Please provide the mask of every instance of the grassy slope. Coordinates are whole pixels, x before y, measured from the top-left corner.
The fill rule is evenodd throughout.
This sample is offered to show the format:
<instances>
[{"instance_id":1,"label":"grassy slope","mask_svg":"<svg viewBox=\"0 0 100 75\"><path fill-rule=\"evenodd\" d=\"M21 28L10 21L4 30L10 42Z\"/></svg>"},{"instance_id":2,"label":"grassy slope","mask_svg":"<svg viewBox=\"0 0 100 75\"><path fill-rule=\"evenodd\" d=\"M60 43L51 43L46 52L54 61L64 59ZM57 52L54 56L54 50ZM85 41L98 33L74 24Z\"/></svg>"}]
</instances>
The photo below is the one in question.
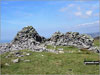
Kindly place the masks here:
<instances>
[{"instance_id":1,"label":"grassy slope","mask_svg":"<svg viewBox=\"0 0 100 75\"><path fill-rule=\"evenodd\" d=\"M13 56L7 59L4 57L9 53L6 53L2 55L1 56L1 63L3 67L1 69L2 74L80 74L78 75L83 74L99 74L99 66L97 65L84 65L84 59L91 60L99 60L99 57L97 53L87 52L83 52L79 53L77 48L71 47L65 47L59 46L56 48L63 48L65 52L64 54L58 54L50 53L40 52L42 53L27 51L29 50L20 50L23 51L29 52L32 54L29 56L22 57L19 59L27 59L31 60L30 62L26 62L20 61L19 63L15 63L15 64L11 62L11 59L17 58ZM10 65L11 66L6 66L4 65L7 61ZM67 51L75 51L72 53L67 53ZM52 46L48 46L47 48L52 48L50 49L54 48ZM43 55L45 56L42 56Z\"/></svg>"},{"instance_id":2,"label":"grassy slope","mask_svg":"<svg viewBox=\"0 0 100 75\"><path fill-rule=\"evenodd\" d=\"M94 42L95 46L100 46L99 39L95 39Z\"/></svg>"}]
</instances>

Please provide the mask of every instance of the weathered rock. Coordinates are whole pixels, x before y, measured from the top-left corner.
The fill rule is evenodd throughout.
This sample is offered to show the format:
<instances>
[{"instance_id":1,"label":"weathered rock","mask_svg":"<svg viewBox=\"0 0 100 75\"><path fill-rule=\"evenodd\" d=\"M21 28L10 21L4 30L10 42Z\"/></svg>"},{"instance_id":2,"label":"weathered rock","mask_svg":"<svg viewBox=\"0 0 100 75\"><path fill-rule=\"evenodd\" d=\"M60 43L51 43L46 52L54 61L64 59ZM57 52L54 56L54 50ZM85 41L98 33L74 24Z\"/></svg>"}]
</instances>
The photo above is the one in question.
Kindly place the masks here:
<instances>
[{"instance_id":1,"label":"weathered rock","mask_svg":"<svg viewBox=\"0 0 100 75\"><path fill-rule=\"evenodd\" d=\"M12 49L9 48L11 48L11 44L9 43L3 43L5 44L0 44L0 54L7 52L8 52Z\"/></svg>"},{"instance_id":2,"label":"weathered rock","mask_svg":"<svg viewBox=\"0 0 100 75\"><path fill-rule=\"evenodd\" d=\"M77 32L68 32L64 34L63 34L59 32L55 32L52 36L51 38L47 39L46 39L38 34L36 30L31 26L26 26L28 27L24 27L21 31L18 32L14 39L11 43L1 44L0 45L0 54L7 52L13 51L15 50L19 50L28 49L32 51L39 52L44 52L42 51L51 52L57 53L57 52L56 50L46 49L46 45L52 45L56 47L57 46L73 46L77 47L81 49L81 48L85 48L91 50L93 50L97 52L100 52L100 50L96 48L94 50L94 46L93 43L94 39L88 35L84 34L80 34ZM19 53L18 53L14 55L17 55L17 57L21 57Z\"/></svg>"},{"instance_id":3,"label":"weathered rock","mask_svg":"<svg viewBox=\"0 0 100 75\"><path fill-rule=\"evenodd\" d=\"M92 47L87 50L95 51L96 53L100 53L100 48L98 47Z\"/></svg>"},{"instance_id":4,"label":"weathered rock","mask_svg":"<svg viewBox=\"0 0 100 75\"><path fill-rule=\"evenodd\" d=\"M13 39L11 43L4 44L0 44L0 54L11 51L18 50L28 49L33 50L35 51L35 47L37 51L38 47L40 44L41 43L45 42L45 38L39 35L35 29L31 26L26 26L28 27L24 27L21 31L18 32L14 39L14 41ZM41 50L43 50L42 48Z\"/></svg>"},{"instance_id":5,"label":"weathered rock","mask_svg":"<svg viewBox=\"0 0 100 75\"><path fill-rule=\"evenodd\" d=\"M5 63L5 66L11 66L7 63Z\"/></svg>"},{"instance_id":6,"label":"weathered rock","mask_svg":"<svg viewBox=\"0 0 100 75\"><path fill-rule=\"evenodd\" d=\"M55 45L68 46L75 46L79 48L89 48L93 46L93 40L94 42L93 38L88 35L84 34L80 34L77 32L68 32L65 34L63 34L59 32L55 32L50 39L50 42L49 40L47 44Z\"/></svg>"},{"instance_id":7,"label":"weathered rock","mask_svg":"<svg viewBox=\"0 0 100 75\"><path fill-rule=\"evenodd\" d=\"M63 51L58 51L58 53L62 53L61 54L65 52Z\"/></svg>"},{"instance_id":8,"label":"weathered rock","mask_svg":"<svg viewBox=\"0 0 100 75\"><path fill-rule=\"evenodd\" d=\"M34 46L39 45L41 44L39 43L45 42L45 38L39 35L35 29L31 26L27 26L29 27L25 27L20 31L19 31L14 39L11 43L12 44L11 48L12 50L16 50L29 49L34 49Z\"/></svg>"},{"instance_id":9,"label":"weathered rock","mask_svg":"<svg viewBox=\"0 0 100 75\"><path fill-rule=\"evenodd\" d=\"M26 53L27 56L31 55L29 54L31 53Z\"/></svg>"},{"instance_id":10,"label":"weathered rock","mask_svg":"<svg viewBox=\"0 0 100 75\"><path fill-rule=\"evenodd\" d=\"M18 57L17 59L13 59L12 62L14 63L18 63L20 61Z\"/></svg>"},{"instance_id":11,"label":"weathered rock","mask_svg":"<svg viewBox=\"0 0 100 75\"><path fill-rule=\"evenodd\" d=\"M24 60L24 62L30 62L30 60Z\"/></svg>"}]
</instances>

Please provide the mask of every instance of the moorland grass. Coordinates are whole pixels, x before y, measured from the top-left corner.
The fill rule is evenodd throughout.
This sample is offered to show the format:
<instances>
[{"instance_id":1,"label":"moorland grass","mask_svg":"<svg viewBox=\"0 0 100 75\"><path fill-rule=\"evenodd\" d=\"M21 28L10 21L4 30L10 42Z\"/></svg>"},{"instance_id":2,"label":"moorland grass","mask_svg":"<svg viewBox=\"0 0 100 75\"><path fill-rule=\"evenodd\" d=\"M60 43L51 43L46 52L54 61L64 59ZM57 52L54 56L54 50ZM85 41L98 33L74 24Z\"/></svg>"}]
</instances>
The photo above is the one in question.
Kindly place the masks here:
<instances>
[{"instance_id":1,"label":"moorland grass","mask_svg":"<svg viewBox=\"0 0 100 75\"><path fill-rule=\"evenodd\" d=\"M73 75L77 74L75 75L86 74L97 74L99 75L99 65L85 65L84 63L84 59L87 60L91 61L95 61L100 60L99 57L98 53L88 52L88 54L86 50L86 52L81 51L80 53L79 50L79 49L74 47L64 46L58 46L57 45L56 50L58 50L58 48L63 48L65 53L59 54L43 52L33 52L29 50L20 50L20 52L27 52L32 54L29 56L20 57L20 59L30 60L30 62L23 62L22 60L18 63L12 63L11 60L17 58L12 55L12 56L8 58L4 58L10 53L7 53L0 55L1 57L1 61L0 63L2 67L1 69L1 73L4 74L65 74L72 75L73 73ZM55 48L52 46L47 46L47 48L51 49ZM3 64L7 63L11 65L10 66L6 66ZM67 53L67 51L75 51L72 53Z\"/></svg>"}]
</instances>

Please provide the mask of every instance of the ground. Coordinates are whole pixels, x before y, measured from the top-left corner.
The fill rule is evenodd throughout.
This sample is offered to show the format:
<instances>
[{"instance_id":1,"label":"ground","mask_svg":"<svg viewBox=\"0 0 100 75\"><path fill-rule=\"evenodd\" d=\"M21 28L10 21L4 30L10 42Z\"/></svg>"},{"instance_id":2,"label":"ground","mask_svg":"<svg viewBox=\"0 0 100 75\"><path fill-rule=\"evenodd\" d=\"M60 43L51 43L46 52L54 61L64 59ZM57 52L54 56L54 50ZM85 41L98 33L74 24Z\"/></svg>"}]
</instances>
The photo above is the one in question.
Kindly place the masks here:
<instances>
[{"instance_id":1,"label":"ground","mask_svg":"<svg viewBox=\"0 0 100 75\"><path fill-rule=\"evenodd\" d=\"M58 50L58 48L63 48L65 53L59 54L52 53L42 52L32 52L28 50L20 50L20 52L27 52L31 54L32 55L21 57L19 58L22 59L27 59L31 61L29 62L25 62L21 61L18 63L12 63L11 60L17 58L13 56L12 56L8 58L5 58L9 53L2 54L1 57L1 73L4 74L80 74L78 75L83 74L97 74L99 75L99 65L86 65L84 64L84 60L88 60L92 61L96 60L100 60L99 57L98 53L95 53L87 51L87 50L79 52L79 49L74 47L61 46L57 46L56 50ZM98 40L95 40L94 42L98 47L99 43ZM51 49L55 48L52 46L47 46L47 48ZM11 65L9 66L5 66L5 63L9 63ZM73 53L67 53L71 51Z\"/></svg>"}]
</instances>

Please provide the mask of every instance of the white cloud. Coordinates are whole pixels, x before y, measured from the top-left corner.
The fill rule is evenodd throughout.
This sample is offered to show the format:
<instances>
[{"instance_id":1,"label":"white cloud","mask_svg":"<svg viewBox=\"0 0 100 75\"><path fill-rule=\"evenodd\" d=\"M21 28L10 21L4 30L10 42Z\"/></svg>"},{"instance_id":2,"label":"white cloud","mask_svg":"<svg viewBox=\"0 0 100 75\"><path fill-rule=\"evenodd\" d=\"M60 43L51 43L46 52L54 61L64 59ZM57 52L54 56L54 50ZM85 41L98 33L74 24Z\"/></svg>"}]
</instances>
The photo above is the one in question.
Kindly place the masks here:
<instances>
[{"instance_id":1,"label":"white cloud","mask_svg":"<svg viewBox=\"0 0 100 75\"><path fill-rule=\"evenodd\" d=\"M73 14L76 16L78 16L84 18L88 18L94 15L92 10L87 10L89 11L78 11Z\"/></svg>"},{"instance_id":2,"label":"white cloud","mask_svg":"<svg viewBox=\"0 0 100 75\"><path fill-rule=\"evenodd\" d=\"M80 24L75 27L86 26L93 26L91 25L99 24L99 21L94 21L94 22L81 24Z\"/></svg>"},{"instance_id":3,"label":"white cloud","mask_svg":"<svg viewBox=\"0 0 100 75\"><path fill-rule=\"evenodd\" d=\"M86 11L86 14L87 16L91 16L93 12L92 10L88 10L90 11Z\"/></svg>"},{"instance_id":4,"label":"white cloud","mask_svg":"<svg viewBox=\"0 0 100 75\"><path fill-rule=\"evenodd\" d=\"M78 11L80 12L75 12L75 15L78 16L82 16L82 12Z\"/></svg>"},{"instance_id":5,"label":"white cloud","mask_svg":"<svg viewBox=\"0 0 100 75\"><path fill-rule=\"evenodd\" d=\"M83 18L87 18L96 17L100 15L98 13L97 15L95 11L97 11L97 14L99 9L98 7L99 7L98 3L94 4L90 5L92 4L81 4L83 5L79 4L71 3L73 4L70 4L60 9L60 12L66 12L65 16L67 13L68 13L77 17Z\"/></svg>"},{"instance_id":6,"label":"white cloud","mask_svg":"<svg viewBox=\"0 0 100 75\"><path fill-rule=\"evenodd\" d=\"M72 7L76 5L74 4L69 4L68 7Z\"/></svg>"},{"instance_id":7,"label":"white cloud","mask_svg":"<svg viewBox=\"0 0 100 75\"><path fill-rule=\"evenodd\" d=\"M63 7L65 8L62 8L58 11L62 12L65 12L67 9L67 7Z\"/></svg>"},{"instance_id":8,"label":"white cloud","mask_svg":"<svg viewBox=\"0 0 100 75\"><path fill-rule=\"evenodd\" d=\"M64 7L59 10L60 12L64 12L71 8L75 6L75 4L70 4Z\"/></svg>"}]
</instances>

